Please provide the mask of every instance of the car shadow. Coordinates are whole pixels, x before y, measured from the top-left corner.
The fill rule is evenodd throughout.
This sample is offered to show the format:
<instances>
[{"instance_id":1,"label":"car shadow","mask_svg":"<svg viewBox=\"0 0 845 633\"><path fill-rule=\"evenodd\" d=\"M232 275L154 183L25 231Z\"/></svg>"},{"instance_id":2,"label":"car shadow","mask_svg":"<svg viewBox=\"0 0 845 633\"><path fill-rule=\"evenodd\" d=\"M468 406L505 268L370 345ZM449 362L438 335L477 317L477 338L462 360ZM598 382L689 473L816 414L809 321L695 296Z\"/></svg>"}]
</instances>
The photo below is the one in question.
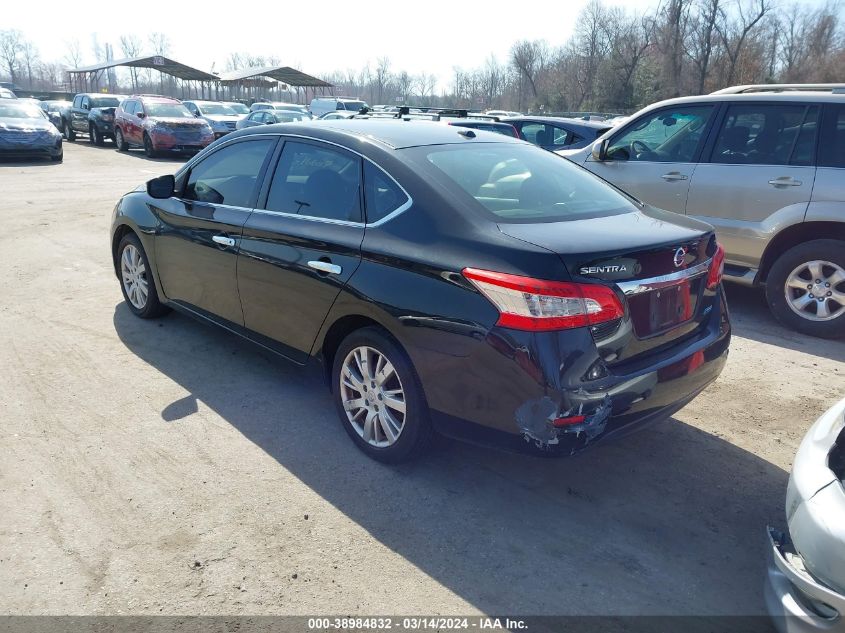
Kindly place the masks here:
<instances>
[{"instance_id":1,"label":"car shadow","mask_svg":"<svg viewBox=\"0 0 845 633\"><path fill-rule=\"evenodd\" d=\"M176 402L158 401L162 425L179 425L203 403L293 475L381 543L476 608L487 613L528 614L763 614L762 582L765 557L764 527L769 522L781 523L787 472L713 435L675 419L656 424L636 434L569 459L542 459L437 439L434 451L416 463L391 467L370 460L357 450L343 431L325 386L298 368L230 334L175 313L155 322L136 319L122 302L115 307L113 321L118 337L136 355L190 393ZM279 489L273 504L287 494Z\"/></svg>"},{"instance_id":2,"label":"car shadow","mask_svg":"<svg viewBox=\"0 0 845 633\"><path fill-rule=\"evenodd\" d=\"M845 341L815 338L784 327L775 319L768 307L763 289L749 287L734 283L725 283L725 290L727 295L733 333L737 336L776 346L817 356L840 362L845 362Z\"/></svg>"},{"instance_id":3,"label":"car shadow","mask_svg":"<svg viewBox=\"0 0 845 633\"><path fill-rule=\"evenodd\" d=\"M50 158L37 158L37 159L25 157L18 158L12 157L4 157L0 159L0 168L18 167L27 166L57 166L63 164L60 162L52 161Z\"/></svg>"},{"instance_id":4,"label":"car shadow","mask_svg":"<svg viewBox=\"0 0 845 633\"><path fill-rule=\"evenodd\" d=\"M175 162L184 163L194 154L180 154L159 156L154 158L148 158L144 153L142 149L133 149L120 153L124 155L150 162L154 162L171 163ZM77 138L73 143L74 146L98 151L106 151L117 152L116 145L111 141L105 141L104 145L98 146L88 141L86 137L82 136Z\"/></svg>"}]
</instances>

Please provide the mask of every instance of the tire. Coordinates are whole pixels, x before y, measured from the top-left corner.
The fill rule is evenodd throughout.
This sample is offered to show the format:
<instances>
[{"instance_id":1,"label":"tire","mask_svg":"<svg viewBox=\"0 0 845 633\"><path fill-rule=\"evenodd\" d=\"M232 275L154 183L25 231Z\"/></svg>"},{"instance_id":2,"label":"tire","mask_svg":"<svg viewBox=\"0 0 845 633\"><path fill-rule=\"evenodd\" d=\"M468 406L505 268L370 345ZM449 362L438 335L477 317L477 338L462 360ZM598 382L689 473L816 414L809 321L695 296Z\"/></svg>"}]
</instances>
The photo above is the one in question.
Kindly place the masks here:
<instances>
[{"instance_id":1,"label":"tire","mask_svg":"<svg viewBox=\"0 0 845 633\"><path fill-rule=\"evenodd\" d=\"M144 133L143 142L145 153L148 158L155 158L157 154L153 146L151 139L147 133Z\"/></svg>"},{"instance_id":2,"label":"tire","mask_svg":"<svg viewBox=\"0 0 845 633\"><path fill-rule=\"evenodd\" d=\"M116 127L115 132L115 144L118 151L124 152L128 150L128 145L125 140L121 129Z\"/></svg>"},{"instance_id":3,"label":"tire","mask_svg":"<svg viewBox=\"0 0 845 633\"><path fill-rule=\"evenodd\" d=\"M845 240L819 239L800 244L788 250L776 260L769 272L766 283L766 298L772 313L785 326L811 336L823 338L845 338Z\"/></svg>"},{"instance_id":4,"label":"tire","mask_svg":"<svg viewBox=\"0 0 845 633\"><path fill-rule=\"evenodd\" d=\"M97 146L104 146L104 141L103 137L98 130L94 124L89 124L89 139L91 143Z\"/></svg>"},{"instance_id":5,"label":"tire","mask_svg":"<svg viewBox=\"0 0 845 633\"><path fill-rule=\"evenodd\" d=\"M64 132L66 140L73 142L77 139L74 131L69 121L65 119L64 124Z\"/></svg>"},{"instance_id":6,"label":"tire","mask_svg":"<svg viewBox=\"0 0 845 633\"><path fill-rule=\"evenodd\" d=\"M335 353L331 375L333 396L338 414L345 429L357 446L372 459L387 463L399 463L418 458L429 448L433 434L428 407L418 375L404 350L382 328L366 327L353 332L344 339ZM372 362L363 364L372 368L368 377L369 384L364 384L362 372L355 370L355 375L348 379L344 371L349 361L351 367L361 367L361 363L355 363L355 353L366 348ZM395 371L379 386L374 380L376 353L388 361ZM344 402L365 399L368 405L359 407L348 414ZM401 426L398 433L394 431L401 415ZM397 409L397 405L403 405L404 413ZM396 405L386 405L387 400L392 400ZM396 436L392 440L385 429ZM369 427L369 440L364 438ZM383 397L390 392L390 398Z\"/></svg>"},{"instance_id":7,"label":"tire","mask_svg":"<svg viewBox=\"0 0 845 633\"><path fill-rule=\"evenodd\" d=\"M118 247L115 262L121 284L121 288L126 304L132 313L141 318L147 319L156 318L166 313L170 310L160 302L152 275L152 271L144 249L135 233L129 233L121 239ZM132 291L132 283L127 279L127 275L134 280L141 279L145 282L138 291ZM145 298L140 290L145 284L146 294ZM138 264L143 265L143 271L138 270Z\"/></svg>"}]
</instances>

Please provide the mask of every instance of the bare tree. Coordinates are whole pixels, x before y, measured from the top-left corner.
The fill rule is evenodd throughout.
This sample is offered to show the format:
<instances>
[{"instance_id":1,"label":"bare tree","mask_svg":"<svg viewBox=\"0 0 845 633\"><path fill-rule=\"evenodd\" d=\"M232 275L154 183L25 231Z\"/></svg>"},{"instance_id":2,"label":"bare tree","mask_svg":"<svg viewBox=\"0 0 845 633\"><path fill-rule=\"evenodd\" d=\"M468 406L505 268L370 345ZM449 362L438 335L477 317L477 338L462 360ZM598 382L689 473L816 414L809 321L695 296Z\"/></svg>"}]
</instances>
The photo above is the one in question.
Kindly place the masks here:
<instances>
[{"instance_id":1,"label":"bare tree","mask_svg":"<svg viewBox=\"0 0 845 633\"><path fill-rule=\"evenodd\" d=\"M34 89L33 78L33 70L37 68L39 64L39 53L37 47L29 40L24 40L21 46L21 54L23 67L25 68L28 79L28 85L30 89Z\"/></svg>"},{"instance_id":2,"label":"bare tree","mask_svg":"<svg viewBox=\"0 0 845 633\"><path fill-rule=\"evenodd\" d=\"M0 60L14 85L20 65L24 43L23 34L17 29L6 30L0 31Z\"/></svg>"},{"instance_id":3,"label":"bare tree","mask_svg":"<svg viewBox=\"0 0 845 633\"><path fill-rule=\"evenodd\" d=\"M81 65L82 59L81 45L78 39L75 38L65 42L66 52L64 59L71 68L76 69Z\"/></svg>"},{"instance_id":4,"label":"bare tree","mask_svg":"<svg viewBox=\"0 0 845 633\"><path fill-rule=\"evenodd\" d=\"M385 89L390 79L390 61L388 57L382 57L377 60L374 81L378 96L378 103L382 103Z\"/></svg>"},{"instance_id":5,"label":"bare tree","mask_svg":"<svg viewBox=\"0 0 845 633\"><path fill-rule=\"evenodd\" d=\"M728 60L728 70L725 81L726 85L732 85L735 80L738 62L750 33L772 9L771 0L751 0L746 7L743 0L736 0L736 10L730 13L724 8L719 8L724 18L715 26L721 40L725 54Z\"/></svg>"},{"instance_id":6,"label":"bare tree","mask_svg":"<svg viewBox=\"0 0 845 633\"><path fill-rule=\"evenodd\" d=\"M155 55L164 56L168 55L170 51L170 41L167 35L161 32L154 32L149 34L148 39L153 52Z\"/></svg>"},{"instance_id":7,"label":"bare tree","mask_svg":"<svg viewBox=\"0 0 845 633\"><path fill-rule=\"evenodd\" d=\"M545 63L547 48L545 42L537 41L522 40L513 45L510 52L510 62L519 75L521 82L519 97L519 106L522 110L522 100L525 86L530 87L531 95L536 102L538 95L538 76Z\"/></svg>"},{"instance_id":8,"label":"bare tree","mask_svg":"<svg viewBox=\"0 0 845 633\"><path fill-rule=\"evenodd\" d=\"M697 94L703 94L710 69L714 47L717 43L717 22L722 14L721 7L723 0L697 0L690 23L689 34L686 40L685 52L695 68L696 84L695 90Z\"/></svg>"},{"instance_id":9,"label":"bare tree","mask_svg":"<svg viewBox=\"0 0 845 633\"><path fill-rule=\"evenodd\" d=\"M135 34L120 35L119 42L122 54L126 58L133 58L138 57L142 54L143 46L141 39ZM137 68L131 66L129 70L133 93L138 91L138 83Z\"/></svg>"}]
</instances>

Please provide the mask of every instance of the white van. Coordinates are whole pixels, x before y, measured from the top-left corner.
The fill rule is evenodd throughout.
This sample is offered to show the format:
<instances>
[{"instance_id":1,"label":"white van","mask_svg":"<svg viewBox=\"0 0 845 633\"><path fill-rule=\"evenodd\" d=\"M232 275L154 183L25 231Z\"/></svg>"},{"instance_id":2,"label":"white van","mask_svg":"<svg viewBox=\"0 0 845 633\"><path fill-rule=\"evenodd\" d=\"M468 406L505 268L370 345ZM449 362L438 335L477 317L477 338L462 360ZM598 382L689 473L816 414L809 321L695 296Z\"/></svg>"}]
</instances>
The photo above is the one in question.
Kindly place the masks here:
<instances>
[{"instance_id":1,"label":"white van","mask_svg":"<svg viewBox=\"0 0 845 633\"><path fill-rule=\"evenodd\" d=\"M317 118L329 112L339 110L352 111L356 112L365 107L369 107L366 102L358 99L343 97L325 97L323 98L316 98L311 101L309 109L313 116Z\"/></svg>"}]
</instances>

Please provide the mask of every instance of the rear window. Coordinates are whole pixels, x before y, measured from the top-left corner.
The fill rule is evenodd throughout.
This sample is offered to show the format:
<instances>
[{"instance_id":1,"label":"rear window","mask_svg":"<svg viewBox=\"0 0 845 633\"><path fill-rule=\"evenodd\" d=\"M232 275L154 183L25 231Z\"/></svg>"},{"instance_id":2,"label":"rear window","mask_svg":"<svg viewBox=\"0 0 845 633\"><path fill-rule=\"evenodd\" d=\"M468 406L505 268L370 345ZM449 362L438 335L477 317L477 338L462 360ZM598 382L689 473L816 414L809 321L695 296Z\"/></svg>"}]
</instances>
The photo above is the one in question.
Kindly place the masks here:
<instances>
[{"instance_id":1,"label":"rear window","mask_svg":"<svg viewBox=\"0 0 845 633\"><path fill-rule=\"evenodd\" d=\"M433 166L440 180L455 191L471 197L498 222L554 222L627 213L636 210L634 203L624 195L592 174L557 155L534 146L509 144L451 145L422 147L411 150L422 154L422 160Z\"/></svg>"},{"instance_id":2,"label":"rear window","mask_svg":"<svg viewBox=\"0 0 845 633\"><path fill-rule=\"evenodd\" d=\"M120 99L116 97L91 97L91 108L99 108L116 107L119 105Z\"/></svg>"},{"instance_id":3,"label":"rear window","mask_svg":"<svg viewBox=\"0 0 845 633\"><path fill-rule=\"evenodd\" d=\"M355 111L359 111L368 105L362 101L344 101L339 103L343 105L343 109Z\"/></svg>"}]
</instances>

